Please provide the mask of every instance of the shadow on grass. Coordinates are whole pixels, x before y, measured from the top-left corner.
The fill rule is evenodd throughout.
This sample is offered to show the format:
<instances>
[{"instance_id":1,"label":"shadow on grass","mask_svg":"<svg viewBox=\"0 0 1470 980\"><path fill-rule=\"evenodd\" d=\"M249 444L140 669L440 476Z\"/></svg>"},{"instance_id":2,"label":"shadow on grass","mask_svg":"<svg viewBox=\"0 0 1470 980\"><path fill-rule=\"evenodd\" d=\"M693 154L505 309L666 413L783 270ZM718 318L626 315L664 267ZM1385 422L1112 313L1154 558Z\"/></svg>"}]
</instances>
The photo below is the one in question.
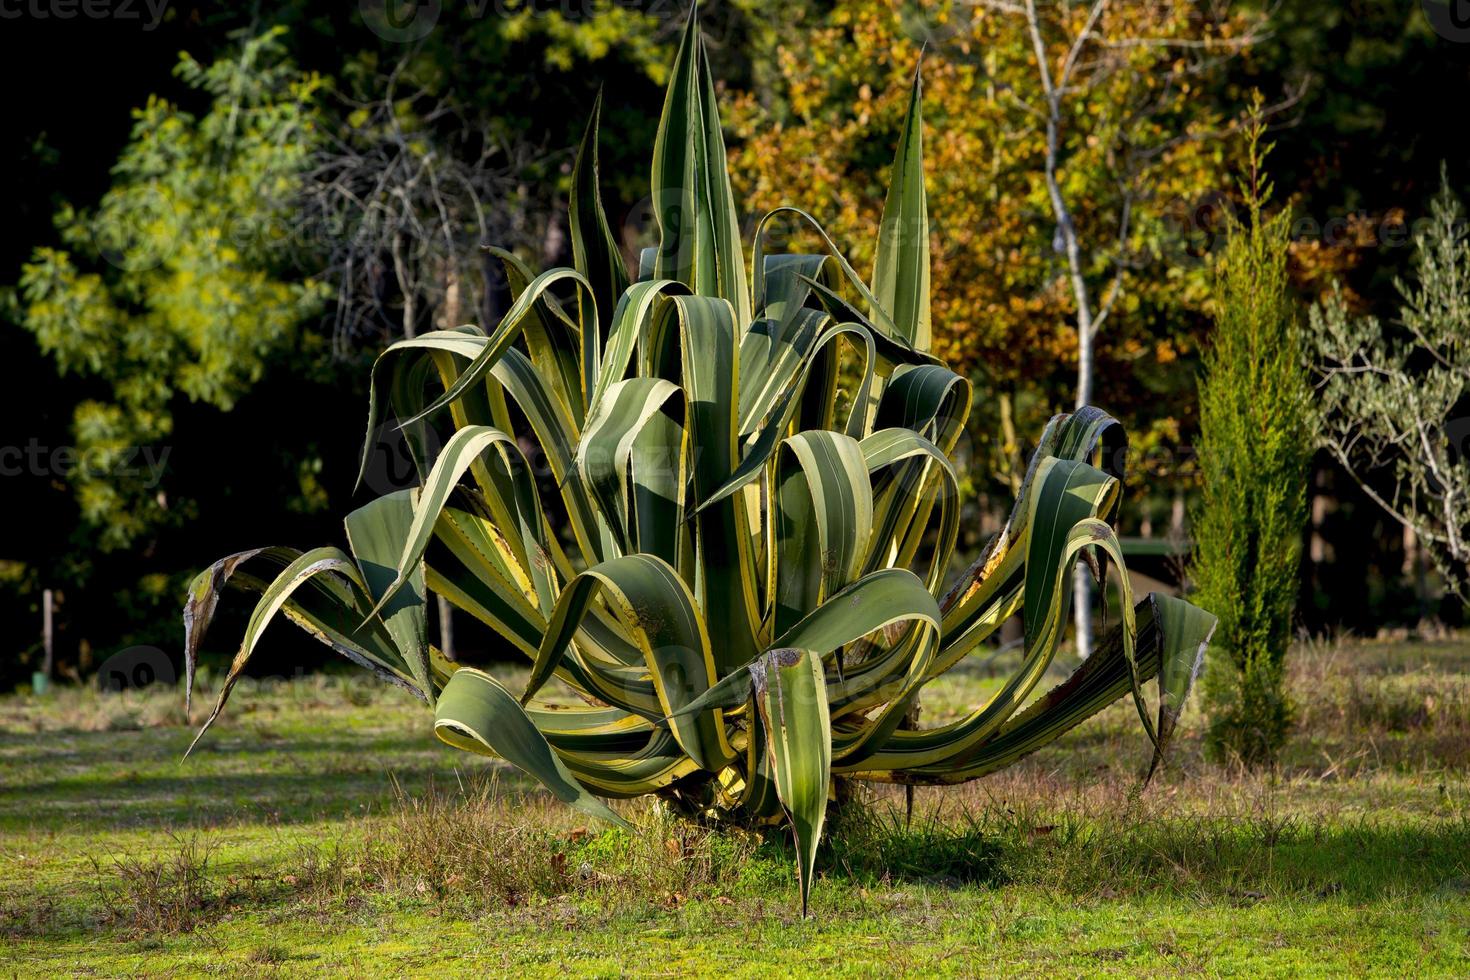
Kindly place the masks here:
<instances>
[{"instance_id":1,"label":"shadow on grass","mask_svg":"<svg viewBox=\"0 0 1470 980\"><path fill-rule=\"evenodd\" d=\"M1006 851L1003 839L986 831L978 822L967 820L953 827L931 820L912 822L871 814L853 821L857 826L840 827L824 840L818 866L830 877L865 887L901 882L930 884L945 887L1006 884L1007 878L1003 865Z\"/></svg>"},{"instance_id":2,"label":"shadow on grass","mask_svg":"<svg viewBox=\"0 0 1470 980\"><path fill-rule=\"evenodd\" d=\"M1454 807L1441 813L1339 814L1329 819L1265 812L1202 816L1126 805L1095 809L1071 804L1049 809L996 805L908 823L899 811L877 807L846 825L838 825L823 846L818 869L830 879L862 886L911 882L941 887L1028 885L1084 899L1163 893L1203 899L1248 902L1271 898L1376 900L1394 896L1429 896L1470 901L1470 813Z\"/></svg>"},{"instance_id":3,"label":"shadow on grass","mask_svg":"<svg viewBox=\"0 0 1470 980\"><path fill-rule=\"evenodd\" d=\"M271 825L356 815L393 803L395 781L414 792L436 779L453 786L461 778L507 768L458 753L420 735L389 736L349 734L288 740L239 732L222 733L202 743L187 760L182 755L192 735L184 730L150 730L139 732L72 733L63 738L40 736L0 738L0 756L8 770L0 792L0 830L11 831L84 825L90 833L147 828L184 829L208 827L242 819ZM502 778L510 787L520 787L520 777L507 769Z\"/></svg>"}]
</instances>

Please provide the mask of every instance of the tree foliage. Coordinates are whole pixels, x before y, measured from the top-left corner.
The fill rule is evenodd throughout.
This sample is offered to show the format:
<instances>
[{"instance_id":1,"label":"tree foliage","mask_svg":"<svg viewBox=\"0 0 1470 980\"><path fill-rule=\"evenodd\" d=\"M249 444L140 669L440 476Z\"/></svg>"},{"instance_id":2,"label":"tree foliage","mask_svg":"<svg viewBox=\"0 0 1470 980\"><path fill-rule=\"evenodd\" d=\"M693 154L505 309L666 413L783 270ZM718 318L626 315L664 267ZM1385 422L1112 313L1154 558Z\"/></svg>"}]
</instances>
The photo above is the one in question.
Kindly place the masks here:
<instances>
[{"instance_id":1,"label":"tree foliage","mask_svg":"<svg viewBox=\"0 0 1470 980\"><path fill-rule=\"evenodd\" d=\"M935 350L957 369L984 379L1009 414L983 413L987 431L1007 431L994 461L1012 487L1021 474L1018 429L1073 401L1078 351L1077 306L1046 184L1046 109L1031 38L1016 5L838 0L815 26L807 42L780 53L781 83L770 93L749 93L736 103L732 127L745 139L733 164L737 186L760 208L788 200L819 216L861 269L873 261L871 239L882 205L887 159L874 148L891 144L903 115L905 81L925 44L925 111L943 136L927 149L928 181L936 218L932 232ZM1229 128L1231 96L1224 69L1229 58L1252 45L1256 20L1193 3L1127 2L1100 4L1095 22L1086 4L1046 4L1038 10L1043 46L1057 70L1077 38L1086 36L1083 57L1060 101L1059 181L1082 245L1082 273L1104 319L1096 398L1138 419L1136 438L1143 447L1178 440L1180 423L1190 421L1192 392L1178 363L1196 349L1195 328L1209 288L1202 252L1210 246L1209 209L1226 179L1218 133Z\"/></svg>"},{"instance_id":2,"label":"tree foliage","mask_svg":"<svg viewBox=\"0 0 1470 980\"><path fill-rule=\"evenodd\" d=\"M1431 204L1430 223L1416 238L1413 281L1395 280L1402 304L1394 324L1352 313L1339 290L1310 310L1309 355L1318 375L1322 444L1384 510L1418 535L1449 584L1470 602L1470 427L1465 414L1470 411L1470 243L1466 236L1464 210L1442 173L1440 192ZM1374 484L1382 476L1389 482L1385 493Z\"/></svg>"},{"instance_id":3,"label":"tree foliage","mask_svg":"<svg viewBox=\"0 0 1470 980\"><path fill-rule=\"evenodd\" d=\"M226 410L262 376L269 355L293 339L301 322L321 310L325 291L311 280L279 269L278 245L295 231L288 210L300 175L319 139L317 105L322 79L300 71L284 56L278 30L245 41L235 55L206 66L183 54L175 72L187 85L209 97L209 109L199 117L155 96L136 112L131 141L116 162L114 184L92 213L63 206L55 220L66 248L36 248L19 281L22 323L62 370L103 381L109 397L84 400L73 411L77 453L88 461L74 472L83 518L98 527L102 547L124 546L168 516L167 488L119 476L121 461L137 448L166 440L173 427L176 395Z\"/></svg>"}]
</instances>

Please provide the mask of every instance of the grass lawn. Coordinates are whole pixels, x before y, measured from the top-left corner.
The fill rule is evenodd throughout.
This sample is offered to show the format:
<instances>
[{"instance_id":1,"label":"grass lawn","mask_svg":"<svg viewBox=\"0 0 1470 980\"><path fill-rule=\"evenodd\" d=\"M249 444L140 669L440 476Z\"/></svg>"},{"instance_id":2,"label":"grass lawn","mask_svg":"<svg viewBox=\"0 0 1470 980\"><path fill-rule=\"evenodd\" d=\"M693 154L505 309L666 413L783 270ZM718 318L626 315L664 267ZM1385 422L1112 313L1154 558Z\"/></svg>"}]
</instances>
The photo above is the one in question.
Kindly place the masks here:
<instances>
[{"instance_id":1,"label":"grass lawn","mask_svg":"<svg viewBox=\"0 0 1470 980\"><path fill-rule=\"evenodd\" d=\"M1192 710L1170 766L1144 794L1137 791L1148 748L1131 705L1118 705L1013 769L958 789L920 789L907 825L902 794L875 787L868 819L837 828L819 860L813 920L799 921L792 852L783 837L711 832L675 822L647 803L619 804L641 832L603 829L535 794L513 771L452 751L432 739L425 708L364 678L332 675L239 688L226 715L186 763L179 760L192 735L173 691L108 695L61 689L48 698L0 697L0 972L24 975L252 974L574 975L663 974L1009 975L1176 974L1470 976L1470 641L1366 642L1302 647L1291 676L1303 723L1279 772L1243 775L1202 761L1198 717ZM995 676L977 664L925 695L924 721L940 721L994 689Z\"/></svg>"}]
</instances>

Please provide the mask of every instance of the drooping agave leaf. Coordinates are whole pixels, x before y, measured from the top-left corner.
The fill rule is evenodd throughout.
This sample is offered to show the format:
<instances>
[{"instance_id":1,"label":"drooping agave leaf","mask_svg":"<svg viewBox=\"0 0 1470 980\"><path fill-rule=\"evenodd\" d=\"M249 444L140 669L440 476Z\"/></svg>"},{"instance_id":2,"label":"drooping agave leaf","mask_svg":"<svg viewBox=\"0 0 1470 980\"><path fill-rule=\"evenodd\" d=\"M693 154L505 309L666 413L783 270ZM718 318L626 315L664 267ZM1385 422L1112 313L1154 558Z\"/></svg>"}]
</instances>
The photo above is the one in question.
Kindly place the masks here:
<instances>
[{"instance_id":1,"label":"drooping agave leaf","mask_svg":"<svg viewBox=\"0 0 1470 980\"><path fill-rule=\"evenodd\" d=\"M918 767L907 763L888 770L880 767L899 761L893 756L874 758L852 773L854 777L912 784L953 784L975 779L1004 767L1051 742L1128 693L1133 683L1124 648L1127 626L1120 622L1102 639L1094 653L1063 682L1013 717L1000 731L973 751L961 766L950 762ZM1213 629L1214 616L1173 597L1150 592L1137 606L1135 653L1138 677L1147 682L1159 673L1161 660L1186 660L1197 655L1199 637ZM1155 749L1155 767L1163 753ZM915 737L902 732L896 738L907 739Z\"/></svg>"},{"instance_id":2,"label":"drooping agave leaf","mask_svg":"<svg viewBox=\"0 0 1470 980\"><path fill-rule=\"evenodd\" d=\"M873 523L873 499L861 446L856 440L836 432L805 432L786 440L782 461L777 466L776 491L775 632L782 633L830 596L857 578L868 549Z\"/></svg>"},{"instance_id":3,"label":"drooping agave leaf","mask_svg":"<svg viewBox=\"0 0 1470 980\"><path fill-rule=\"evenodd\" d=\"M1031 497L1023 574L1023 623L1025 652L1020 668L990 703L967 719L969 744L975 744L1016 710L1045 673L1060 642L1070 606L1071 594L1065 578L1077 553L1096 541L1091 531L1078 537L1073 531L1109 508L1118 491L1117 481L1084 464L1052 458L1038 470L1036 488Z\"/></svg>"},{"instance_id":4,"label":"drooping agave leaf","mask_svg":"<svg viewBox=\"0 0 1470 980\"><path fill-rule=\"evenodd\" d=\"M776 638L774 646L797 646L814 651L824 657L847 644L898 622L914 622L922 628L937 631L939 627L938 608L923 582L909 570L896 568L878 571L866 576L835 594L800 622Z\"/></svg>"},{"instance_id":5,"label":"drooping agave leaf","mask_svg":"<svg viewBox=\"0 0 1470 980\"><path fill-rule=\"evenodd\" d=\"M967 648L972 648L1011 614L1010 605L1020 601L1020 573L1029 536L1032 499L1041 481L1038 474L1054 457L1079 462L1090 457L1102 438L1120 427L1106 414L1088 407L1076 412L1053 417L1044 429L1022 481L1020 494L1000 532L992 537L973 564L959 578L940 603L945 612L946 653L940 657L942 666L950 667ZM1121 480L1123 476L1121 465L1126 459L1126 439L1119 439L1106 457L1103 473Z\"/></svg>"},{"instance_id":6,"label":"drooping agave leaf","mask_svg":"<svg viewBox=\"0 0 1470 980\"><path fill-rule=\"evenodd\" d=\"M298 613L292 617L330 645L361 665L369 667L386 679L396 678L396 682L425 699L429 695L413 687L407 666L396 652L391 666L380 657L374 657L350 638L364 628L353 629L348 625L353 613L364 614L368 609L367 590L354 561L339 548L325 547L303 553L288 565L264 591L249 620L241 644L222 685L214 707L184 754L191 752L221 713L236 682L251 658L260 638L277 613L290 604L294 593L304 585L310 585L327 594L327 620L317 627L318 617ZM256 554L269 554L268 550Z\"/></svg>"},{"instance_id":7,"label":"drooping agave leaf","mask_svg":"<svg viewBox=\"0 0 1470 980\"><path fill-rule=\"evenodd\" d=\"M727 479L698 505L701 510L722 501L760 476L771 462L785 435L791 428L803 398L814 361L822 347L835 344L843 335L859 338L863 345L864 357L861 379L854 397L855 414L847 434L863 431L861 409L873 382L875 357L872 330L858 324L841 324L828 327L808 339L811 343L799 342L800 352L795 357L796 369L783 379L785 388L772 387L768 412L764 422L748 436L741 460ZM751 415L763 414L763 406L757 404L752 410ZM780 369L773 363L772 372Z\"/></svg>"},{"instance_id":8,"label":"drooping agave leaf","mask_svg":"<svg viewBox=\"0 0 1470 980\"><path fill-rule=\"evenodd\" d=\"M837 276L836 262L828 254L764 254L759 237L756 244L757 265L753 279L759 320L769 322L780 328L785 327L807 304L811 289L808 280L821 281L830 286L834 284Z\"/></svg>"},{"instance_id":9,"label":"drooping agave leaf","mask_svg":"<svg viewBox=\"0 0 1470 980\"><path fill-rule=\"evenodd\" d=\"M1159 595L1154 597L1154 613L1163 642L1160 650L1158 719L1154 753L1145 781L1150 781L1162 762L1181 713L1201 669L1208 644L1218 623L1217 617L1184 601L1172 597Z\"/></svg>"},{"instance_id":10,"label":"drooping agave leaf","mask_svg":"<svg viewBox=\"0 0 1470 980\"><path fill-rule=\"evenodd\" d=\"M925 582L931 593L939 592L954 550L960 516L958 475L948 457L939 447L910 429L890 428L872 433L860 443L863 458L871 474L900 469L900 473L874 481L874 528L865 568L870 571L886 567L911 566L918 552L917 544L928 532L934 507L940 509L939 524ZM904 545L909 539L916 543L911 552Z\"/></svg>"},{"instance_id":11,"label":"drooping agave leaf","mask_svg":"<svg viewBox=\"0 0 1470 980\"><path fill-rule=\"evenodd\" d=\"M236 553L214 562L210 567L196 576L189 587L183 613L184 632L186 715L192 711L192 694L199 650L217 607L219 595L239 565L269 549L257 548Z\"/></svg>"},{"instance_id":12,"label":"drooping agave leaf","mask_svg":"<svg viewBox=\"0 0 1470 980\"><path fill-rule=\"evenodd\" d=\"M369 403L366 435L359 457L359 464L354 491L360 490L368 473L369 466L384 434L379 428L384 412L385 389L387 404L394 407L413 406L403 409L411 415L418 415L425 402L424 395L435 372L435 363L427 357L407 363L392 362L384 380L378 369L382 364L381 356L375 363L369 381ZM400 426L417 473L423 475L432 463L431 445L428 439L429 425L421 419L413 423ZM478 349L476 338L484 337L477 327L463 327L453 331L434 332L462 340L472 358Z\"/></svg>"},{"instance_id":13,"label":"drooping agave leaf","mask_svg":"<svg viewBox=\"0 0 1470 980\"><path fill-rule=\"evenodd\" d=\"M749 439L777 405L785 401L805 374L811 373L813 345L818 343L831 318L819 311L804 307L796 309L789 317L761 319L741 337L739 375L740 379L750 379L751 383L742 385L739 416L741 438Z\"/></svg>"},{"instance_id":14,"label":"drooping agave leaf","mask_svg":"<svg viewBox=\"0 0 1470 980\"><path fill-rule=\"evenodd\" d=\"M751 667L754 696L763 727L772 777L779 799L788 816L796 844L803 917L807 915L817 848L820 839L829 795L831 763L831 720L827 704L825 679L820 658L809 651L785 648L768 652Z\"/></svg>"},{"instance_id":15,"label":"drooping agave leaf","mask_svg":"<svg viewBox=\"0 0 1470 980\"><path fill-rule=\"evenodd\" d=\"M600 197L598 163L598 135L603 95L599 89L573 170L570 193L569 226L575 268L591 283L603 332L610 330L615 305L629 286L627 270L616 240L609 226Z\"/></svg>"},{"instance_id":16,"label":"drooping agave leaf","mask_svg":"<svg viewBox=\"0 0 1470 980\"><path fill-rule=\"evenodd\" d=\"M874 429L898 427L912 430L935 443L946 453L953 449L970 411L974 390L969 380L940 365L903 365L893 372L883 392L873 424Z\"/></svg>"},{"instance_id":17,"label":"drooping agave leaf","mask_svg":"<svg viewBox=\"0 0 1470 980\"><path fill-rule=\"evenodd\" d=\"M605 347L602 366L589 408L589 414L593 413L609 386L625 379L638 341L652 330L654 318L661 313L663 304L672 296L686 294L689 288L674 280L663 279L636 283L629 287L618 303Z\"/></svg>"},{"instance_id":18,"label":"drooping agave leaf","mask_svg":"<svg viewBox=\"0 0 1470 980\"><path fill-rule=\"evenodd\" d=\"M841 738L833 751L847 763L885 772L939 764L959 765L1009 719L1044 675L1059 643L1070 597L1065 580L1077 553L1084 547L1105 543L1116 549L1116 541L1107 525L1095 517L1116 492L1116 481L1084 464L1051 459L1043 470L1043 479L1032 505L1032 530L1025 566L1025 649L1020 667L987 702L956 722L918 732L896 731L885 735L886 743L879 747L864 733L851 739L866 742L870 752L846 754ZM1125 649L1132 663L1132 634L1125 636Z\"/></svg>"},{"instance_id":19,"label":"drooping agave leaf","mask_svg":"<svg viewBox=\"0 0 1470 980\"><path fill-rule=\"evenodd\" d=\"M310 577L284 599L278 611L343 657L392 684L406 688L422 700L426 696L411 682L412 674L405 656L395 647L391 635L376 621L361 629L359 621L368 601L338 576L322 575ZM294 548L274 547L247 551L226 558L199 575L191 586L189 604L186 608L186 685L191 685L202 640L223 587L264 596L279 576L303 555ZM217 574L222 565L229 570L227 575Z\"/></svg>"},{"instance_id":20,"label":"drooping agave leaf","mask_svg":"<svg viewBox=\"0 0 1470 980\"><path fill-rule=\"evenodd\" d=\"M763 255L762 244L766 229L770 222L782 215L794 216L815 231L842 274L844 283L852 288L868 306L871 318L863 315L853 308L829 285L808 277L804 277L824 303L830 298L842 307L841 312L833 311L834 318L839 320L868 323L890 340L894 345L898 355L890 359L897 363L907 362L910 357L934 361L928 353L913 347L895 324L886 307L880 304L865 281L856 272L820 224L812 215L798 208L783 206L768 212L757 226L755 241L756 255L758 259Z\"/></svg>"},{"instance_id":21,"label":"drooping agave leaf","mask_svg":"<svg viewBox=\"0 0 1470 980\"><path fill-rule=\"evenodd\" d=\"M906 569L887 569L870 574L840 591L775 640L771 648L798 648L811 650L823 659L850 643L898 622L912 622L916 628L911 640L926 633L939 634L938 608L922 581ZM722 677L717 684L682 707L677 714L684 715L719 707L735 707L747 701L751 690L750 663ZM848 697L873 691L885 679L877 669L845 678L832 677L834 690ZM901 654L893 658L908 667Z\"/></svg>"},{"instance_id":22,"label":"drooping agave leaf","mask_svg":"<svg viewBox=\"0 0 1470 980\"><path fill-rule=\"evenodd\" d=\"M581 335L582 390L587 391L594 387L601 354L596 326L595 301L590 283L573 269L552 269L538 275L517 299L495 330L485 338L471 363L458 377L451 388L415 415L403 421L407 424L428 417L461 397L473 386L478 384L503 354L521 335L524 329L540 322L532 318L539 303L557 283L569 283L578 288L579 306L594 307L580 310L578 329ZM397 342L379 357L379 362L390 355L421 345L425 338ZM376 420L370 416L370 431Z\"/></svg>"},{"instance_id":23,"label":"drooping agave leaf","mask_svg":"<svg viewBox=\"0 0 1470 980\"><path fill-rule=\"evenodd\" d=\"M697 763L685 753L679 744L667 730L655 729L641 747L632 752L600 751L578 752L567 751L558 753L569 770L581 784L600 795L610 798L633 798L667 790L672 784L699 771Z\"/></svg>"},{"instance_id":24,"label":"drooping agave leaf","mask_svg":"<svg viewBox=\"0 0 1470 980\"><path fill-rule=\"evenodd\" d=\"M526 284L497 328L487 336L476 328L436 331L393 344L377 358L371 371L366 435L359 467L358 484L362 483L374 445L382 413L379 375L385 364L393 364L395 378L401 369L395 365L401 357L428 349L450 351L470 361L441 395L399 414L401 428L410 429L442 409L466 397L517 340L526 334L531 357L550 384L559 388L559 397L577 423L585 416L586 396L595 388L601 355L594 296L591 284L574 269L555 269L542 273ZM578 321L568 326L549 314L552 287L568 282L577 289ZM510 253L502 253L514 284L517 265ZM580 348L574 355L565 351L573 343Z\"/></svg>"},{"instance_id":25,"label":"drooping agave leaf","mask_svg":"<svg viewBox=\"0 0 1470 980\"><path fill-rule=\"evenodd\" d=\"M518 702L490 675L472 668L464 668L455 672L442 692L435 710L434 732L443 742L466 751L503 758L544 785L559 799L590 815L624 827L630 825L576 782Z\"/></svg>"},{"instance_id":26,"label":"drooping agave leaf","mask_svg":"<svg viewBox=\"0 0 1470 980\"><path fill-rule=\"evenodd\" d=\"M908 107L900 136L879 231L872 287L877 306L887 312L901 336L915 349L927 351L931 345L929 228L923 169L922 138L922 87L920 75L916 70Z\"/></svg>"},{"instance_id":27,"label":"drooping agave leaf","mask_svg":"<svg viewBox=\"0 0 1470 980\"><path fill-rule=\"evenodd\" d=\"M539 705L534 702L526 706L527 716L555 749L571 751L637 751L646 741L647 736L654 730L654 725L647 720L610 706L568 707L564 705Z\"/></svg>"},{"instance_id":28,"label":"drooping agave leaf","mask_svg":"<svg viewBox=\"0 0 1470 980\"><path fill-rule=\"evenodd\" d=\"M529 656L533 656L546 626L546 617L527 596L529 583L517 576L508 554L508 545L501 547L497 531L488 519L455 507L446 507L435 522L433 551L426 554L426 581L430 589L491 628L499 639Z\"/></svg>"},{"instance_id":29,"label":"drooping agave leaf","mask_svg":"<svg viewBox=\"0 0 1470 980\"><path fill-rule=\"evenodd\" d=\"M898 366L887 381L872 416L874 429L911 433L921 441L902 463L889 467L874 486L878 517L882 522L883 551L875 549L869 558L868 569L885 565L912 566L925 543L935 509L939 510L940 537L933 551L927 579L936 590L944 578L958 527L958 484L946 457L958 441L971 407L972 387L968 380L939 365L920 364Z\"/></svg>"},{"instance_id":30,"label":"drooping agave leaf","mask_svg":"<svg viewBox=\"0 0 1470 980\"><path fill-rule=\"evenodd\" d=\"M1067 547L1067 537L1078 522L1109 510L1118 492L1118 482L1088 465L1069 460L1051 459L1039 470L1038 491L1033 498L1029 522L1031 532L1027 556L1028 586L1023 614L1027 647L1046 642L1046 630L1058 629L1067 614L1071 593L1049 573ZM1042 573L1033 584L1030 576L1033 568ZM1059 615L1051 614L1059 607Z\"/></svg>"},{"instance_id":31,"label":"drooping agave leaf","mask_svg":"<svg viewBox=\"0 0 1470 980\"><path fill-rule=\"evenodd\" d=\"M629 524L632 511L630 471L645 462L636 451L640 436L655 418L672 411L682 417L686 411L684 393L677 385L662 379L639 377L615 383L599 401L596 412L589 420L586 432L577 449L576 466L583 480L597 498L603 513L612 518L609 522L620 548L625 551L629 548ZM671 458L645 460L650 470L660 466L666 467L683 477L683 460L679 454Z\"/></svg>"},{"instance_id":32,"label":"drooping agave leaf","mask_svg":"<svg viewBox=\"0 0 1470 980\"><path fill-rule=\"evenodd\" d=\"M579 419L586 413L582 390L582 346L579 335L579 328L551 298L549 293L543 293L528 314L534 322L521 332L530 359L549 390L554 392L573 419ZM487 245L485 251L500 260L513 298L518 300L537 277L530 267L510 251ZM579 263L575 270L589 281L600 317L604 315L602 294L598 290L598 280Z\"/></svg>"},{"instance_id":33,"label":"drooping agave leaf","mask_svg":"<svg viewBox=\"0 0 1470 980\"><path fill-rule=\"evenodd\" d=\"M407 582L425 552L436 522L462 476L487 450L496 450L495 460L504 466L496 471L499 492L485 496L522 572L531 582L545 612L549 612L553 599L552 578L544 547L545 526L529 467L513 437L487 426L471 426L457 430L439 457L413 507L413 519L403 539L402 549L395 566L395 576L379 596L370 614L378 615Z\"/></svg>"},{"instance_id":34,"label":"drooping agave leaf","mask_svg":"<svg viewBox=\"0 0 1470 980\"><path fill-rule=\"evenodd\" d=\"M547 385L546 378L518 349L510 348L491 370L487 385L494 385L510 398L525 418L540 450L540 456L558 486L575 543L582 553L600 560L608 555L605 546L605 528L599 524L600 516L583 481L574 467L574 457L580 434L565 405Z\"/></svg>"}]
</instances>

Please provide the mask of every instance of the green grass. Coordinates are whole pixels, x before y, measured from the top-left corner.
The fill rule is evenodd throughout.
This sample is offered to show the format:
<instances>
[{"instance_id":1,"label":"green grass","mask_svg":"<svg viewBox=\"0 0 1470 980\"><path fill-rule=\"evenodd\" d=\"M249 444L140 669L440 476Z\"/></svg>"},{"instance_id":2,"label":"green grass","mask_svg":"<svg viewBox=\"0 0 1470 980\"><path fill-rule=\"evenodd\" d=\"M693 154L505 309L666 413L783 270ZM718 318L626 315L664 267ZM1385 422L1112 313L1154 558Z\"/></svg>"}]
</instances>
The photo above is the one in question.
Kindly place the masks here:
<instances>
[{"instance_id":1,"label":"green grass","mask_svg":"<svg viewBox=\"0 0 1470 980\"><path fill-rule=\"evenodd\" d=\"M192 734L170 691L108 696L64 688L48 698L0 697L0 971L25 975L566 974L831 973L840 975L1175 974L1466 976L1470 967L1470 647L1460 641L1318 645L1299 650L1291 680L1303 722L1276 773L1237 773L1202 761L1199 718L1192 713L1169 768L1141 795L1137 781L1149 755L1131 706L1119 705L1013 769L962 788L918 790L913 822L905 826L902 793L875 787L866 813L838 825L820 857L813 920L799 921L791 848L780 833L713 832L676 822L648 804L620 804L640 832L601 829L536 794L514 772L456 753L432 740L423 706L347 675L241 686L224 719L185 763L178 761ZM925 698L924 721L942 721L995 689L993 671L977 663Z\"/></svg>"}]
</instances>

